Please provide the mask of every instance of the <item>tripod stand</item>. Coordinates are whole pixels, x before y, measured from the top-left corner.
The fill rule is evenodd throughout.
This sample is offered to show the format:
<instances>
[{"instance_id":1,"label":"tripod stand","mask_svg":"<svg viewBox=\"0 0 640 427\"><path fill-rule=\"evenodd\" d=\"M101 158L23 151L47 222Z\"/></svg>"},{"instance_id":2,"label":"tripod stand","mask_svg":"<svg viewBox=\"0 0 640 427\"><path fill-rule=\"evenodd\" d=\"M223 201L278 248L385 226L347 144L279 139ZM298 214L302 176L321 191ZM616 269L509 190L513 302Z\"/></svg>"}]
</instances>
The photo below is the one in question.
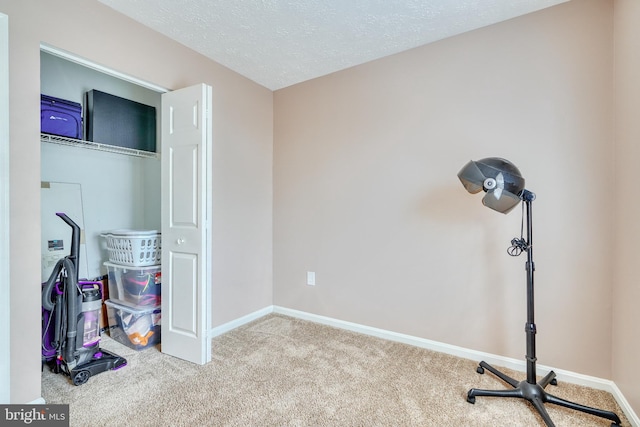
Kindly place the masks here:
<instances>
[{"instance_id":1,"label":"tripod stand","mask_svg":"<svg viewBox=\"0 0 640 427\"><path fill-rule=\"evenodd\" d=\"M536 379L536 355L535 342L536 326L534 322L534 266L532 250L532 202L535 198L535 194L525 189L521 191L520 198L525 203L527 223L527 240L522 244L526 249L528 258L526 263L527 279L527 322L525 326L527 353L526 351L527 377L526 381L518 381L504 374L481 360L477 369L478 374L483 374L486 369L514 388L503 390L486 390L473 388L468 392L467 399L468 403L475 404L476 396L503 397L512 397L525 399L529 401L539 413L548 427L555 426L545 408L543 403L550 403L604 418L614 421L611 426L619 426L621 422L619 417L613 412L589 407L559 398L548 393L544 389L548 384L557 385L556 375L552 370L537 384Z\"/></svg>"}]
</instances>

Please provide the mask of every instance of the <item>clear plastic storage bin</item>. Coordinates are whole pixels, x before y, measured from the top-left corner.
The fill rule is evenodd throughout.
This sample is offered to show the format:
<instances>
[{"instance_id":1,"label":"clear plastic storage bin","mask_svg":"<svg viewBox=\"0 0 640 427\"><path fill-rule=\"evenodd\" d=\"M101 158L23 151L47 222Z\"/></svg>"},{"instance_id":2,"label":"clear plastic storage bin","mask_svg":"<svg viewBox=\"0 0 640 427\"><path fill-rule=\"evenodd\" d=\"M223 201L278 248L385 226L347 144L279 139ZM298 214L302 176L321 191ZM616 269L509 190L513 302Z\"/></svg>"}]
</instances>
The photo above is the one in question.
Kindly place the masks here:
<instances>
[{"instance_id":1,"label":"clear plastic storage bin","mask_svg":"<svg viewBox=\"0 0 640 427\"><path fill-rule=\"evenodd\" d=\"M136 305L147 306L153 306L160 305L161 301L161 265L142 267L132 267L119 265L108 262L103 263L107 267L108 279L109 298L122 301Z\"/></svg>"},{"instance_id":2,"label":"clear plastic storage bin","mask_svg":"<svg viewBox=\"0 0 640 427\"><path fill-rule=\"evenodd\" d=\"M113 339L135 350L142 350L153 346L161 341L161 306L156 306L144 307L131 305L121 301L109 299L105 303L108 312L109 334Z\"/></svg>"}]
</instances>

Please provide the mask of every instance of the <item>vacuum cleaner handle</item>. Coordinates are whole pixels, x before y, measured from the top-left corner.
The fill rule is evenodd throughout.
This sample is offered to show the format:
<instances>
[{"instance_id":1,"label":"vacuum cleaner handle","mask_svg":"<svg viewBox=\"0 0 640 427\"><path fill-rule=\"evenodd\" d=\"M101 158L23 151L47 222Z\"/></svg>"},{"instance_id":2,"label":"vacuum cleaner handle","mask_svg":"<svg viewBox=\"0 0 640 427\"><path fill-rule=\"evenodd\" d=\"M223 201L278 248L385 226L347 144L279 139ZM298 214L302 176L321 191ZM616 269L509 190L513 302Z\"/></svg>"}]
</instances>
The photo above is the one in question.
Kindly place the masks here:
<instances>
[{"instance_id":1,"label":"vacuum cleaner handle","mask_svg":"<svg viewBox=\"0 0 640 427\"><path fill-rule=\"evenodd\" d=\"M72 236L70 252L70 257L73 262L74 266L75 273L75 281L78 282L79 266L79 258L80 236L80 227L64 213L55 213L72 228Z\"/></svg>"}]
</instances>

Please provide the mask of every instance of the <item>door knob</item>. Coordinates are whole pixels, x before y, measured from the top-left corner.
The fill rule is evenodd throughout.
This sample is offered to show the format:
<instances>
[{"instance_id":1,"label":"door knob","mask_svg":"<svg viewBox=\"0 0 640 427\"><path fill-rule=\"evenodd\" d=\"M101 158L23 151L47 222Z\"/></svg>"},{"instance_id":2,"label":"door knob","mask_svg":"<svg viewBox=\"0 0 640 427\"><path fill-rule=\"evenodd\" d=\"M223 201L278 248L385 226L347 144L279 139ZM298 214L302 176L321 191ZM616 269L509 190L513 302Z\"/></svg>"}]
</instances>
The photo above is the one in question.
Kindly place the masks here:
<instances>
[{"instance_id":1,"label":"door knob","mask_svg":"<svg viewBox=\"0 0 640 427\"><path fill-rule=\"evenodd\" d=\"M184 243L185 241L185 239L183 238L178 238L176 241L177 244L180 245Z\"/></svg>"}]
</instances>

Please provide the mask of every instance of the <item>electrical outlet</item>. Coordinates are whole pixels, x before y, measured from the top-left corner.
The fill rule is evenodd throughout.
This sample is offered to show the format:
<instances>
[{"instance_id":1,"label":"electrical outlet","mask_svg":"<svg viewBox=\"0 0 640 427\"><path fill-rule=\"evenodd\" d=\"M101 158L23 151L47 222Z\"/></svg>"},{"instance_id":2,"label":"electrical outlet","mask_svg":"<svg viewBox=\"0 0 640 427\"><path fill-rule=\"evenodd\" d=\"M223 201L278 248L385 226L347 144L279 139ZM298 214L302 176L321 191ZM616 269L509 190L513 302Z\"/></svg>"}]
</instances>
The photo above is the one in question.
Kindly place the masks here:
<instances>
[{"instance_id":1,"label":"electrical outlet","mask_svg":"<svg viewBox=\"0 0 640 427\"><path fill-rule=\"evenodd\" d=\"M316 283L315 272L307 272L307 285L314 286L315 286Z\"/></svg>"}]
</instances>

